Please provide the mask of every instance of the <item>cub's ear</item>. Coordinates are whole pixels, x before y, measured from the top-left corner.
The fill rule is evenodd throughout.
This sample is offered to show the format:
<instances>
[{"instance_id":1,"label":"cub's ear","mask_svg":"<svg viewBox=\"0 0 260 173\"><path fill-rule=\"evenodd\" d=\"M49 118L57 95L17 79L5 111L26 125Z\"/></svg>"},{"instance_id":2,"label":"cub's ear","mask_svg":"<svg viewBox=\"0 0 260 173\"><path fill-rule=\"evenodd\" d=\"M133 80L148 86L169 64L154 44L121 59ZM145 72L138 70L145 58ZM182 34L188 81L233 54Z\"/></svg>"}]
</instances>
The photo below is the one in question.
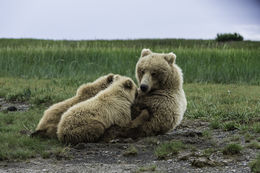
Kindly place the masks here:
<instances>
[{"instance_id":1,"label":"cub's ear","mask_svg":"<svg viewBox=\"0 0 260 173\"><path fill-rule=\"evenodd\" d=\"M111 74L108 74L107 78L107 82L108 84L113 82L114 74L110 73Z\"/></svg>"},{"instance_id":2,"label":"cub's ear","mask_svg":"<svg viewBox=\"0 0 260 173\"><path fill-rule=\"evenodd\" d=\"M170 53L166 55L165 56L164 58L171 66L174 62L175 64L176 56L175 54L171 52L172 53Z\"/></svg>"},{"instance_id":3,"label":"cub's ear","mask_svg":"<svg viewBox=\"0 0 260 173\"><path fill-rule=\"evenodd\" d=\"M118 81L120 79L120 75L117 74L113 76L113 82L116 81Z\"/></svg>"},{"instance_id":4,"label":"cub's ear","mask_svg":"<svg viewBox=\"0 0 260 173\"><path fill-rule=\"evenodd\" d=\"M123 84L124 88L128 89L132 89L133 88L133 84L131 80L126 80Z\"/></svg>"},{"instance_id":5,"label":"cub's ear","mask_svg":"<svg viewBox=\"0 0 260 173\"><path fill-rule=\"evenodd\" d=\"M152 53L153 52L149 49L143 49L141 53L141 57L147 56L148 55Z\"/></svg>"}]
</instances>

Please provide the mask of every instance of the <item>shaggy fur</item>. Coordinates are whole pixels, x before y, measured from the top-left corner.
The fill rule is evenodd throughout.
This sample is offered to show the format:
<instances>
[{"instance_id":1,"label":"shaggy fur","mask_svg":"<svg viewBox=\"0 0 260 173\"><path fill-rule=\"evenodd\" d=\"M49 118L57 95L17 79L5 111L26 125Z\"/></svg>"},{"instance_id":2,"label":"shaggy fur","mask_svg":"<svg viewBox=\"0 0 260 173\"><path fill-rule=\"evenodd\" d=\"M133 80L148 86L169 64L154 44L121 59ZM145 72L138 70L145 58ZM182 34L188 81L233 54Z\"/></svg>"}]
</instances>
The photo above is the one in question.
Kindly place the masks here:
<instances>
[{"instance_id":1,"label":"shaggy fur","mask_svg":"<svg viewBox=\"0 0 260 173\"><path fill-rule=\"evenodd\" d=\"M57 135L59 140L65 143L76 144L82 142L95 142L103 135L104 131L112 125L117 125L121 127L131 126L131 113L130 108L135 98L137 91L137 87L131 79L127 77L116 75L112 84L106 89L100 92L94 97L90 99L73 106L66 112L62 116L61 120L58 125Z\"/></svg>"},{"instance_id":2,"label":"shaggy fur","mask_svg":"<svg viewBox=\"0 0 260 173\"><path fill-rule=\"evenodd\" d=\"M75 96L59 103L53 105L46 110L37 127L35 132L30 135L32 136L36 136L52 138L57 138L57 126L63 113L69 109L69 108L78 103L88 99L95 96L98 93L106 88L112 83L114 74L108 74L108 75L98 78L97 80L92 83L83 84L83 85L79 87Z\"/></svg>"},{"instance_id":3,"label":"shaggy fur","mask_svg":"<svg viewBox=\"0 0 260 173\"><path fill-rule=\"evenodd\" d=\"M149 120L145 122L139 127L134 129L128 128L129 129L124 129L117 127L112 127L107 131L105 135L115 137L115 133L119 133L118 137L119 136L124 137L130 137L135 138L145 136L151 136L165 133L175 128L181 121L186 110L187 103L185 95L183 88L183 75L181 70L175 63L176 55L172 53L167 54L155 53L152 52L148 49L143 49L139 60L136 66L136 76L138 83L140 86L140 93L134 103L132 107L132 117L133 119L139 116L142 110L148 110L149 114Z\"/></svg>"}]
</instances>

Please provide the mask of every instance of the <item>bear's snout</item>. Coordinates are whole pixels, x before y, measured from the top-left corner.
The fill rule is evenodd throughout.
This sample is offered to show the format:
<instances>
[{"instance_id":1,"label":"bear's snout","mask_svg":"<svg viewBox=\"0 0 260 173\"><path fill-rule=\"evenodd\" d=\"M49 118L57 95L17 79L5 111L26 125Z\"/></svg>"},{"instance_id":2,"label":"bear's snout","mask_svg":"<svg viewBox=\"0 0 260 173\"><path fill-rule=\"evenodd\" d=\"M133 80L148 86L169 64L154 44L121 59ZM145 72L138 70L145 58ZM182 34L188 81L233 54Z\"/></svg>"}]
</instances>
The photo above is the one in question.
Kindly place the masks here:
<instances>
[{"instance_id":1,"label":"bear's snout","mask_svg":"<svg viewBox=\"0 0 260 173\"><path fill-rule=\"evenodd\" d=\"M142 84L141 84L140 88L142 92L146 92L148 89L148 85Z\"/></svg>"}]
</instances>

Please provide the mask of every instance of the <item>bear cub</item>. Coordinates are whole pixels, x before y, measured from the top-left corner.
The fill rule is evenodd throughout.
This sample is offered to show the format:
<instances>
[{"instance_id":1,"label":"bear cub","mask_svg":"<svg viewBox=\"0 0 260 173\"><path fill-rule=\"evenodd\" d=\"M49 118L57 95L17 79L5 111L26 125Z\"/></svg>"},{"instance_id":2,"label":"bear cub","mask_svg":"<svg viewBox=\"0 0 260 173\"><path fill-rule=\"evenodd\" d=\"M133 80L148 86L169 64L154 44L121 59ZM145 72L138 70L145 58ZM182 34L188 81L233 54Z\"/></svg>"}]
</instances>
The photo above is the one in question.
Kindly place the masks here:
<instances>
[{"instance_id":1,"label":"bear cub","mask_svg":"<svg viewBox=\"0 0 260 173\"><path fill-rule=\"evenodd\" d=\"M105 76L103 76L99 78L95 81L91 83L84 84L79 87L75 96L64 101L55 104L50 107L45 111L43 116L39 122L36 128L36 131L31 134L32 137L36 136L50 138L57 138L57 126L61 118L62 114L68 110L69 108L78 103L86 100L92 97L93 97L102 90L103 90L109 86L113 81L113 77L114 75L112 73Z\"/></svg>"},{"instance_id":2,"label":"bear cub","mask_svg":"<svg viewBox=\"0 0 260 173\"><path fill-rule=\"evenodd\" d=\"M125 127L129 126L136 127L140 124L142 124L146 117L144 114L143 119L138 119L141 121L131 121L131 106L134 101L137 94L137 88L134 82L130 78L118 75L115 75L113 82L108 88L104 90L99 92L96 96L90 99L75 105L63 114L61 119L58 125L57 135L59 140L64 143L76 144L83 142L96 142L103 134L106 129L113 125L117 125L121 127Z\"/></svg>"}]
</instances>

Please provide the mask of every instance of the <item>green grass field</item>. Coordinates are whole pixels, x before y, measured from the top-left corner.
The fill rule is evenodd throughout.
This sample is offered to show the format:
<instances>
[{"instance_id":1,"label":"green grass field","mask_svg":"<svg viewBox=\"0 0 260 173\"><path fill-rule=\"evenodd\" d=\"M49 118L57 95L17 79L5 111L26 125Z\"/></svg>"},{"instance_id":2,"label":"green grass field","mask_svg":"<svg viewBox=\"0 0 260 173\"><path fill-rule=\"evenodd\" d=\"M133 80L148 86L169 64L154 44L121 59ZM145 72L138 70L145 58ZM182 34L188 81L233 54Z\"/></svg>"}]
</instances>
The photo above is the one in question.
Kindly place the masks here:
<instances>
[{"instance_id":1,"label":"green grass field","mask_svg":"<svg viewBox=\"0 0 260 173\"><path fill-rule=\"evenodd\" d=\"M260 42L249 42L219 43L214 41L192 40L140 40L118 41L54 41L32 40L14 40L2 39L0 42L0 77L36 78L37 79L59 79L71 80L77 83L81 83L87 81L92 80L103 74L112 72L134 77L135 65L140 55L142 48L149 48L156 52L167 52L174 51L177 56L177 63L183 70L186 83L200 82L215 83L233 83L260 84Z\"/></svg>"},{"instance_id":2,"label":"green grass field","mask_svg":"<svg viewBox=\"0 0 260 173\"><path fill-rule=\"evenodd\" d=\"M247 41L241 42L218 43L212 40L177 40L173 39L161 40L121 40L107 41L103 40L97 41L62 41L17 39L0 39L0 97L10 101L28 102L32 105L28 111L22 112L0 112L0 160L24 159L39 156L46 157L64 155L66 147L55 140L31 139L22 131L33 131L46 108L52 104L70 97L75 94L77 88L80 84L95 80L99 76L112 72L126 75L135 79L135 65L143 48L149 48L155 52L174 52L177 56L176 62L183 70L185 83L184 87L189 105L184 118L202 119L210 122L210 127L226 130L238 129L243 133L247 132L260 134L260 42Z\"/></svg>"}]
</instances>

